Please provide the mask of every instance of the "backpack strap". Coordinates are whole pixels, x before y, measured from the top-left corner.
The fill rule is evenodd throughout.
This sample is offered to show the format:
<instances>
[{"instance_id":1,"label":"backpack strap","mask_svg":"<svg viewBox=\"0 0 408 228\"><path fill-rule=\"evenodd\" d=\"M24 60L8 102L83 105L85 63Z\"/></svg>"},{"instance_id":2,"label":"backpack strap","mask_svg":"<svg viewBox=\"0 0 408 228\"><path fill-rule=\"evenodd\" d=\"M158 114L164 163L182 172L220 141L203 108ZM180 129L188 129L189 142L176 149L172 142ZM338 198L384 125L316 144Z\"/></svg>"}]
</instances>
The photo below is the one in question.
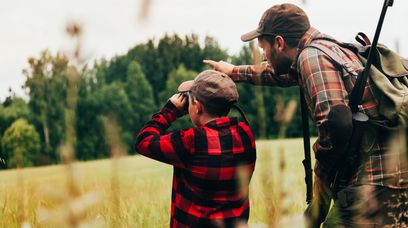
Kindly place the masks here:
<instances>
[{"instance_id":1,"label":"backpack strap","mask_svg":"<svg viewBox=\"0 0 408 228\"><path fill-rule=\"evenodd\" d=\"M239 112L245 123L249 126L249 121L244 112L237 104L232 104L231 108L233 108Z\"/></svg>"},{"instance_id":2,"label":"backpack strap","mask_svg":"<svg viewBox=\"0 0 408 228\"><path fill-rule=\"evenodd\" d=\"M370 40L366 34L362 32L359 32L355 37L356 41L360 43L363 46L367 46L371 45L371 41Z\"/></svg>"},{"instance_id":3,"label":"backpack strap","mask_svg":"<svg viewBox=\"0 0 408 228\"><path fill-rule=\"evenodd\" d=\"M358 76L358 71L360 71L353 66L353 65L346 61L342 58L339 55L336 50L331 49L324 45L319 43L312 43L306 47L311 47L319 50L329 57L331 59L339 66L344 69L350 74L356 77Z\"/></svg>"}]
</instances>

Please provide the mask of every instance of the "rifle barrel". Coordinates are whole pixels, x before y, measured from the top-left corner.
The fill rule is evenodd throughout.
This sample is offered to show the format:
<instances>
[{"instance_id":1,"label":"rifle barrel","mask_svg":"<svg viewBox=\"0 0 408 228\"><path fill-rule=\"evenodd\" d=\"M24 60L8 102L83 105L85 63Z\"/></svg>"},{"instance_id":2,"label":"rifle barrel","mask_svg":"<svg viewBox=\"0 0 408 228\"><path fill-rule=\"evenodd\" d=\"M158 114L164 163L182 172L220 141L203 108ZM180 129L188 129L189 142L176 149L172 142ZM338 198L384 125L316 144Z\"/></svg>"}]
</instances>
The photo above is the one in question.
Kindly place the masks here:
<instances>
[{"instance_id":1,"label":"rifle barrel","mask_svg":"<svg viewBox=\"0 0 408 228\"><path fill-rule=\"evenodd\" d=\"M361 104L365 86L369 73L375 53L376 53L378 41L382 28L385 17L388 7L391 7L393 4L393 0L385 0L383 6L378 24L376 30L372 44L370 49L365 67L360 78L359 76L357 82L356 80L355 88L363 88L361 89L356 89L358 90L353 89L351 94L350 97L350 102L349 106L350 106L352 112L355 113L358 111L358 106Z\"/></svg>"},{"instance_id":2,"label":"rifle barrel","mask_svg":"<svg viewBox=\"0 0 408 228\"><path fill-rule=\"evenodd\" d=\"M305 158L302 162L305 170L306 195L306 200L307 204L310 204L312 200L313 196L313 183L312 174L311 161L310 140L309 128L308 115L308 107L307 107L303 91L301 87L300 88L300 92L302 120L303 139L304 149Z\"/></svg>"}]
</instances>

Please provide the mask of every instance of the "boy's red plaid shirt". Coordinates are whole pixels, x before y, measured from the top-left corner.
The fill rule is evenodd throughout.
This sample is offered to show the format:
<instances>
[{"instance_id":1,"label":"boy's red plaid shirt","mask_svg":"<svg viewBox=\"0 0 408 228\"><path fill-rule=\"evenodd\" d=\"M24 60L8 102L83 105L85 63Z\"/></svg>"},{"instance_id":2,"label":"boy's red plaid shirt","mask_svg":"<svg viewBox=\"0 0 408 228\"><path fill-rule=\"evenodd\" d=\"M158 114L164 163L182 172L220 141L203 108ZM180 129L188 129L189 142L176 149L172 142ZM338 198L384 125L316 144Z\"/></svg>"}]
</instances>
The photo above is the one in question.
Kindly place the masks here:
<instances>
[{"instance_id":1,"label":"boy's red plaid shirt","mask_svg":"<svg viewBox=\"0 0 408 228\"><path fill-rule=\"evenodd\" d=\"M235 118L224 117L213 120L203 126L178 131L166 134L166 130L170 125L181 114L172 103L168 102L160 112L153 115L152 119L144 127L140 132L136 141L136 149L140 154L174 166L171 209L171 227L197 226L206 227L223 224L227 226L240 221L247 222L249 213L248 185L255 167L256 153L254 136L249 126Z\"/></svg>"}]
</instances>

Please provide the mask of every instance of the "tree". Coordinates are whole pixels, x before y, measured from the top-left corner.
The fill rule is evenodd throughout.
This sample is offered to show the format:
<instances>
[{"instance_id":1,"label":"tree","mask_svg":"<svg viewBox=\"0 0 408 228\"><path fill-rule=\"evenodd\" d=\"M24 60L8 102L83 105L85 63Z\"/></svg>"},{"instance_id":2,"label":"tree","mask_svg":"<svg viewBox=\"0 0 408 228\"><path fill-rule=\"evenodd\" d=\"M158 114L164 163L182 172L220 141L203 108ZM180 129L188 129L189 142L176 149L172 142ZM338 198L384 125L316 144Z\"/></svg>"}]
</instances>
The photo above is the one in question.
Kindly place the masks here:
<instances>
[{"instance_id":1,"label":"tree","mask_svg":"<svg viewBox=\"0 0 408 228\"><path fill-rule=\"evenodd\" d=\"M140 130L144 123L148 121L150 116L156 111L156 106L154 102L153 90L146 78L139 63L133 60L128 67L127 77L127 81L125 85L125 89L129 99L131 105L132 111L131 115L128 117L132 119L132 124L126 127L129 131L135 136L139 130Z\"/></svg>"},{"instance_id":2,"label":"tree","mask_svg":"<svg viewBox=\"0 0 408 228\"><path fill-rule=\"evenodd\" d=\"M221 48L218 43L213 37L207 36L205 38L204 44L203 55L203 59L221 60L227 60L229 57L227 51Z\"/></svg>"},{"instance_id":3,"label":"tree","mask_svg":"<svg viewBox=\"0 0 408 228\"><path fill-rule=\"evenodd\" d=\"M80 78L78 93L78 101L76 111L76 153L77 151L76 157L80 160L89 160L108 156L108 150L105 142L104 131L100 117L102 111L103 99L98 96L102 96L99 90L106 85L106 70L109 64L107 60L103 60L94 63L93 68L84 68Z\"/></svg>"},{"instance_id":4,"label":"tree","mask_svg":"<svg viewBox=\"0 0 408 228\"><path fill-rule=\"evenodd\" d=\"M28 90L28 94L30 98L29 106L33 114L33 119L37 129L41 134L43 149L45 151L46 163L56 162L58 160L58 156L57 150L59 146L64 138L65 127L65 113L67 90L67 79L66 70L68 66L68 60L66 56L59 54L52 56L47 50L43 51L38 59L34 58L28 58L29 68L23 70L23 74L25 74L27 78L24 87Z\"/></svg>"},{"instance_id":5,"label":"tree","mask_svg":"<svg viewBox=\"0 0 408 228\"><path fill-rule=\"evenodd\" d=\"M147 43L143 44L137 44L134 48L130 49L126 56L131 61L136 61L140 64L145 75L150 84L154 91L161 91L165 88L162 82L166 80L162 67L160 60L161 56L159 56L157 48L154 43L154 40L150 39ZM154 92L154 100L156 104L159 99L158 94Z\"/></svg>"},{"instance_id":6,"label":"tree","mask_svg":"<svg viewBox=\"0 0 408 228\"><path fill-rule=\"evenodd\" d=\"M35 129L33 125L29 124L25 119L18 119L6 130L2 139L1 146L2 144L2 150L7 154L6 161L8 168L19 166L31 166L37 164L37 159L40 154L40 139L39 135Z\"/></svg>"},{"instance_id":7,"label":"tree","mask_svg":"<svg viewBox=\"0 0 408 228\"><path fill-rule=\"evenodd\" d=\"M202 59L203 61L203 53L204 53L201 48L198 41L198 37L195 33L190 36L186 35L183 44L182 48L179 50L180 54L180 61L173 63L175 64L173 69L175 69L181 64L183 64L186 68L194 71L199 72L202 70L203 66Z\"/></svg>"},{"instance_id":8,"label":"tree","mask_svg":"<svg viewBox=\"0 0 408 228\"><path fill-rule=\"evenodd\" d=\"M132 126L132 119L130 118L132 115L132 108L127 94L124 87L123 83L118 82L114 82L104 86L95 94L98 100L99 98L98 104L100 104L100 111L99 115L110 116L114 117L120 125L119 127L122 129L121 133L121 137L128 150L130 149L133 143L133 136L130 132L125 130L130 126ZM102 122L99 123L102 125Z\"/></svg>"},{"instance_id":9,"label":"tree","mask_svg":"<svg viewBox=\"0 0 408 228\"><path fill-rule=\"evenodd\" d=\"M29 108L26 102L21 98L13 96L14 97L7 97L5 102L1 105L0 106L0 137L8 127L16 120L20 118L24 118L26 119L30 118L31 113Z\"/></svg>"},{"instance_id":10,"label":"tree","mask_svg":"<svg viewBox=\"0 0 408 228\"><path fill-rule=\"evenodd\" d=\"M189 70L187 70L183 64L182 64L178 66L177 70L175 70L170 73L168 78L166 82L166 89L160 93L161 103L161 108L173 94L177 93L177 89L180 84L185 81L194 79L197 75L197 73L193 71ZM193 126L190 121L188 115L185 115L185 116L177 120L172 126L170 130L191 127Z\"/></svg>"},{"instance_id":11,"label":"tree","mask_svg":"<svg viewBox=\"0 0 408 228\"><path fill-rule=\"evenodd\" d=\"M177 69L172 71L169 75L167 80L165 84L166 89L159 94L162 106L166 101L169 98L174 94L177 93L177 89L182 82L189 80L193 80L197 75L196 71L187 70L183 64L180 64Z\"/></svg>"},{"instance_id":12,"label":"tree","mask_svg":"<svg viewBox=\"0 0 408 228\"><path fill-rule=\"evenodd\" d=\"M29 108L26 102L21 98L15 96L15 94L11 94L11 95L7 97L3 104L0 104L0 140L1 142L1 137L4 133L6 129L10 127L13 122L20 118L29 119L30 119L32 114L31 113ZM0 169L6 168L5 164L2 159L6 159L6 154L3 153L0 145Z\"/></svg>"}]
</instances>

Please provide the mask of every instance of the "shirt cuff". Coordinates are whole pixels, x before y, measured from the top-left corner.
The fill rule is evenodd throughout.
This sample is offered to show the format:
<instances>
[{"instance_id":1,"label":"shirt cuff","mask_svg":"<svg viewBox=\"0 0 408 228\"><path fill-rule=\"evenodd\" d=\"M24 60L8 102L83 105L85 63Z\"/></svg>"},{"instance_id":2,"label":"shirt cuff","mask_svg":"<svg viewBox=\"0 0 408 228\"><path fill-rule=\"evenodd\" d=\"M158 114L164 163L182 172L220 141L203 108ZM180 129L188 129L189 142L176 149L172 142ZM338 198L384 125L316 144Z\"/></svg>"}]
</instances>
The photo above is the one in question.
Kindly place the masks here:
<instances>
[{"instance_id":1,"label":"shirt cuff","mask_svg":"<svg viewBox=\"0 0 408 228\"><path fill-rule=\"evenodd\" d=\"M248 81L248 75L251 70L249 65L242 65L240 66L234 66L231 73L230 78L234 81Z\"/></svg>"},{"instance_id":2,"label":"shirt cuff","mask_svg":"<svg viewBox=\"0 0 408 228\"><path fill-rule=\"evenodd\" d=\"M168 121L169 123L173 122L179 117L183 115L183 113L177 108L176 107L169 99L167 102L161 110L161 114L162 112L163 114Z\"/></svg>"}]
</instances>

